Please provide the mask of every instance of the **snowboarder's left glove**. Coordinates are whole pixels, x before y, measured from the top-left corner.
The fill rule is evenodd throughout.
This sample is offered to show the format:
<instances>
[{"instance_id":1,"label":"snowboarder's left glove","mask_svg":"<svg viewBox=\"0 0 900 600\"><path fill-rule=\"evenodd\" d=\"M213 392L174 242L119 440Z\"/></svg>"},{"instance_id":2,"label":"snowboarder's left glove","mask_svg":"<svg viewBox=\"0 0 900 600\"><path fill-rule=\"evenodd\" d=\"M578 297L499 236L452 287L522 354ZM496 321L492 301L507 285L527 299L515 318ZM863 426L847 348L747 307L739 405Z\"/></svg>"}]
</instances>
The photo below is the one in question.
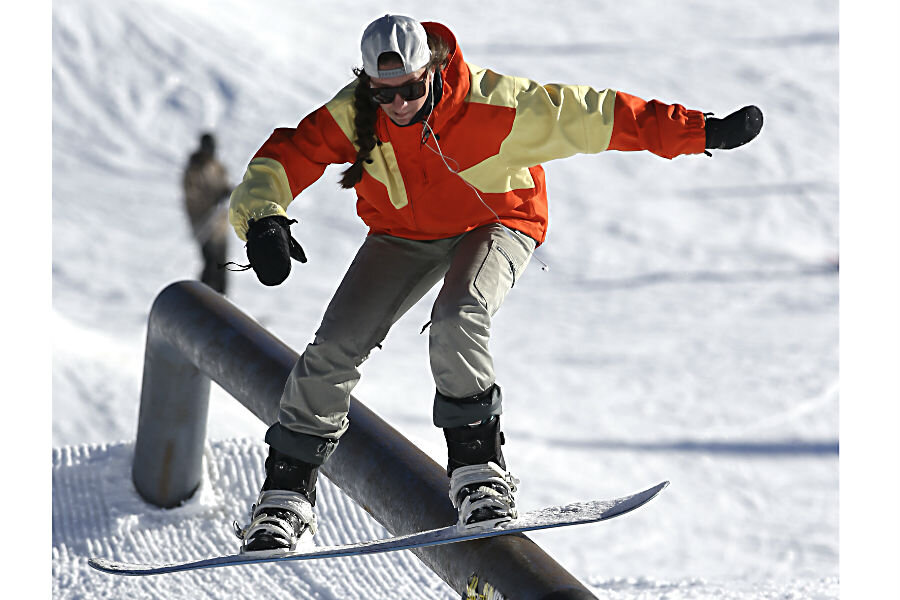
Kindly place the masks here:
<instances>
[{"instance_id":1,"label":"snowboarder's left glove","mask_svg":"<svg viewBox=\"0 0 900 600\"><path fill-rule=\"evenodd\" d=\"M301 245L290 235L290 224L298 222L282 216L269 216L256 221L252 219L249 222L246 250L248 259L260 282L268 286L280 285L288 276L291 268L291 257L302 263L308 262Z\"/></svg>"},{"instance_id":2,"label":"snowboarder's left glove","mask_svg":"<svg viewBox=\"0 0 900 600\"><path fill-rule=\"evenodd\" d=\"M710 149L732 149L748 143L758 135L763 125L763 114L758 107L751 105L740 109L721 119L707 116L705 125L706 133L706 139L705 148Z\"/></svg>"}]
</instances>

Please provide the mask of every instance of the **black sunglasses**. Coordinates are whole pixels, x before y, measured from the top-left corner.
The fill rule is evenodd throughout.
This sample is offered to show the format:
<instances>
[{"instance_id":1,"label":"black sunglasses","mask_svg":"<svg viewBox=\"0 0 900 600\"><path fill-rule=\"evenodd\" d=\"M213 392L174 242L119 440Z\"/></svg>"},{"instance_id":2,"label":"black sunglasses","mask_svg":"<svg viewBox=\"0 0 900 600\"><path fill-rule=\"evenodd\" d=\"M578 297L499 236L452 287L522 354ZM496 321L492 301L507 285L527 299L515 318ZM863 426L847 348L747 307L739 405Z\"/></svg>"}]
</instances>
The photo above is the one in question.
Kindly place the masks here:
<instances>
[{"instance_id":1,"label":"black sunglasses","mask_svg":"<svg viewBox=\"0 0 900 600\"><path fill-rule=\"evenodd\" d=\"M407 101L416 100L424 96L427 90L427 78L428 72L427 70L420 79L409 82L401 86L393 87L369 87L368 92L373 102L380 104L389 104L393 102L395 96L399 94L402 99Z\"/></svg>"}]
</instances>

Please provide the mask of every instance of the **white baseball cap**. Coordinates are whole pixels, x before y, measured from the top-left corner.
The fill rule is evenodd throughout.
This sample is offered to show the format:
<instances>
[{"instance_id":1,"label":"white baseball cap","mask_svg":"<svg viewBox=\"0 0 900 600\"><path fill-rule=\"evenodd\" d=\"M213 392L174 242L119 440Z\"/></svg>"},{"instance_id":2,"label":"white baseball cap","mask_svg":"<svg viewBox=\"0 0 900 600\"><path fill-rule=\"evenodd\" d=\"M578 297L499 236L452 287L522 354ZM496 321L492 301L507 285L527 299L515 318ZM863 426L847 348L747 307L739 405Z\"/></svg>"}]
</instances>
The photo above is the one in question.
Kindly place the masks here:
<instances>
[{"instance_id":1,"label":"white baseball cap","mask_svg":"<svg viewBox=\"0 0 900 600\"><path fill-rule=\"evenodd\" d=\"M419 22L409 17L398 15L385 15L369 24L362 35L361 46L364 70L370 77L383 78L391 78L410 74L426 66L432 57L428 46L425 29ZM382 71L378 67L378 59L384 52L393 52L399 55L403 63L402 67Z\"/></svg>"}]
</instances>

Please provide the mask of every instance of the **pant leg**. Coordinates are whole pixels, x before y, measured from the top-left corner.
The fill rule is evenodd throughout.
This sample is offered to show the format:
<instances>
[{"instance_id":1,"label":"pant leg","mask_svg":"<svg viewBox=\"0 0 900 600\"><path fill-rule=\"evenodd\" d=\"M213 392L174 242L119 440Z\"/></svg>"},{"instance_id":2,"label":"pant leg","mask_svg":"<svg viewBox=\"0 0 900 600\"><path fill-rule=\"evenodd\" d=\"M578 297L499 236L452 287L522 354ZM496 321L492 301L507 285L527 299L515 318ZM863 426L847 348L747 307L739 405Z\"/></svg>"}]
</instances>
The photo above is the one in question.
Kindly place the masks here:
<instances>
[{"instance_id":1,"label":"pant leg","mask_svg":"<svg viewBox=\"0 0 900 600\"><path fill-rule=\"evenodd\" d=\"M201 275L201 281L220 293L225 295L226 289L226 269L218 267L226 262L227 246L227 238L220 238L214 237L201 245L201 251L204 261L204 266Z\"/></svg>"},{"instance_id":2,"label":"pant leg","mask_svg":"<svg viewBox=\"0 0 900 600\"><path fill-rule=\"evenodd\" d=\"M278 422L267 432L266 441L280 451L314 464L321 464L333 450L348 426L347 415L351 391L360 379L359 368L374 347L382 342L392 325L443 277L449 265L451 241L415 241L383 235L371 235L364 242L328 307L314 341L308 345L290 374L282 397Z\"/></svg>"},{"instance_id":3,"label":"pant leg","mask_svg":"<svg viewBox=\"0 0 900 600\"><path fill-rule=\"evenodd\" d=\"M530 261L536 242L529 237L497 224L483 227L468 233L459 241L443 285L433 308L430 335L430 362L438 393L434 405L434 424L439 427L455 427L486 418L501 411L499 394L494 395L492 402L468 403L453 402L447 400L470 398L488 390L494 383L493 361L489 349L491 317L495 314Z\"/></svg>"}]
</instances>

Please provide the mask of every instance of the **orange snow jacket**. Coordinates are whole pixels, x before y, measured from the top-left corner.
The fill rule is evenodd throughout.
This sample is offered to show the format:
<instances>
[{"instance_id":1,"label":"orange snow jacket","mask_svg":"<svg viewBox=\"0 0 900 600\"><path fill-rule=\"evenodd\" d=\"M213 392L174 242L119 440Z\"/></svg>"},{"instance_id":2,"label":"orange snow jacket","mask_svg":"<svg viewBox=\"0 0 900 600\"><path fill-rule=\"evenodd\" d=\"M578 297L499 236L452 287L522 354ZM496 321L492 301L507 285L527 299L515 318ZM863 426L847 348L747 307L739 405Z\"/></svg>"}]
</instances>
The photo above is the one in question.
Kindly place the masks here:
<instances>
[{"instance_id":1,"label":"orange snow jacket","mask_svg":"<svg viewBox=\"0 0 900 600\"><path fill-rule=\"evenodd\" d=\"M374 148L361 181L355 186L358 214L372 232L419 240L453 237L497 220L543 243L549 218L543 162L583 153L647 150L665 158L705 151L705 119L701 112L636 97L609 89L597 91L588 86L542 85L527 79L502 75L464 61L453 34L442 24L424 23L425 30L438 34L451 45L449 63L442 69L442 97L427 120L435 135L424 136L424 124L398 127L379 109L375 130L380 144ZM232 193L229 219L238 236L245 240L249 219L284 214L292 199L322 176L328 164L352 163L356 156L353 100L355 79L324 105L303 119L296 128L277 128L251 160L242 183Z\"/></svg>"}]
</instances>

